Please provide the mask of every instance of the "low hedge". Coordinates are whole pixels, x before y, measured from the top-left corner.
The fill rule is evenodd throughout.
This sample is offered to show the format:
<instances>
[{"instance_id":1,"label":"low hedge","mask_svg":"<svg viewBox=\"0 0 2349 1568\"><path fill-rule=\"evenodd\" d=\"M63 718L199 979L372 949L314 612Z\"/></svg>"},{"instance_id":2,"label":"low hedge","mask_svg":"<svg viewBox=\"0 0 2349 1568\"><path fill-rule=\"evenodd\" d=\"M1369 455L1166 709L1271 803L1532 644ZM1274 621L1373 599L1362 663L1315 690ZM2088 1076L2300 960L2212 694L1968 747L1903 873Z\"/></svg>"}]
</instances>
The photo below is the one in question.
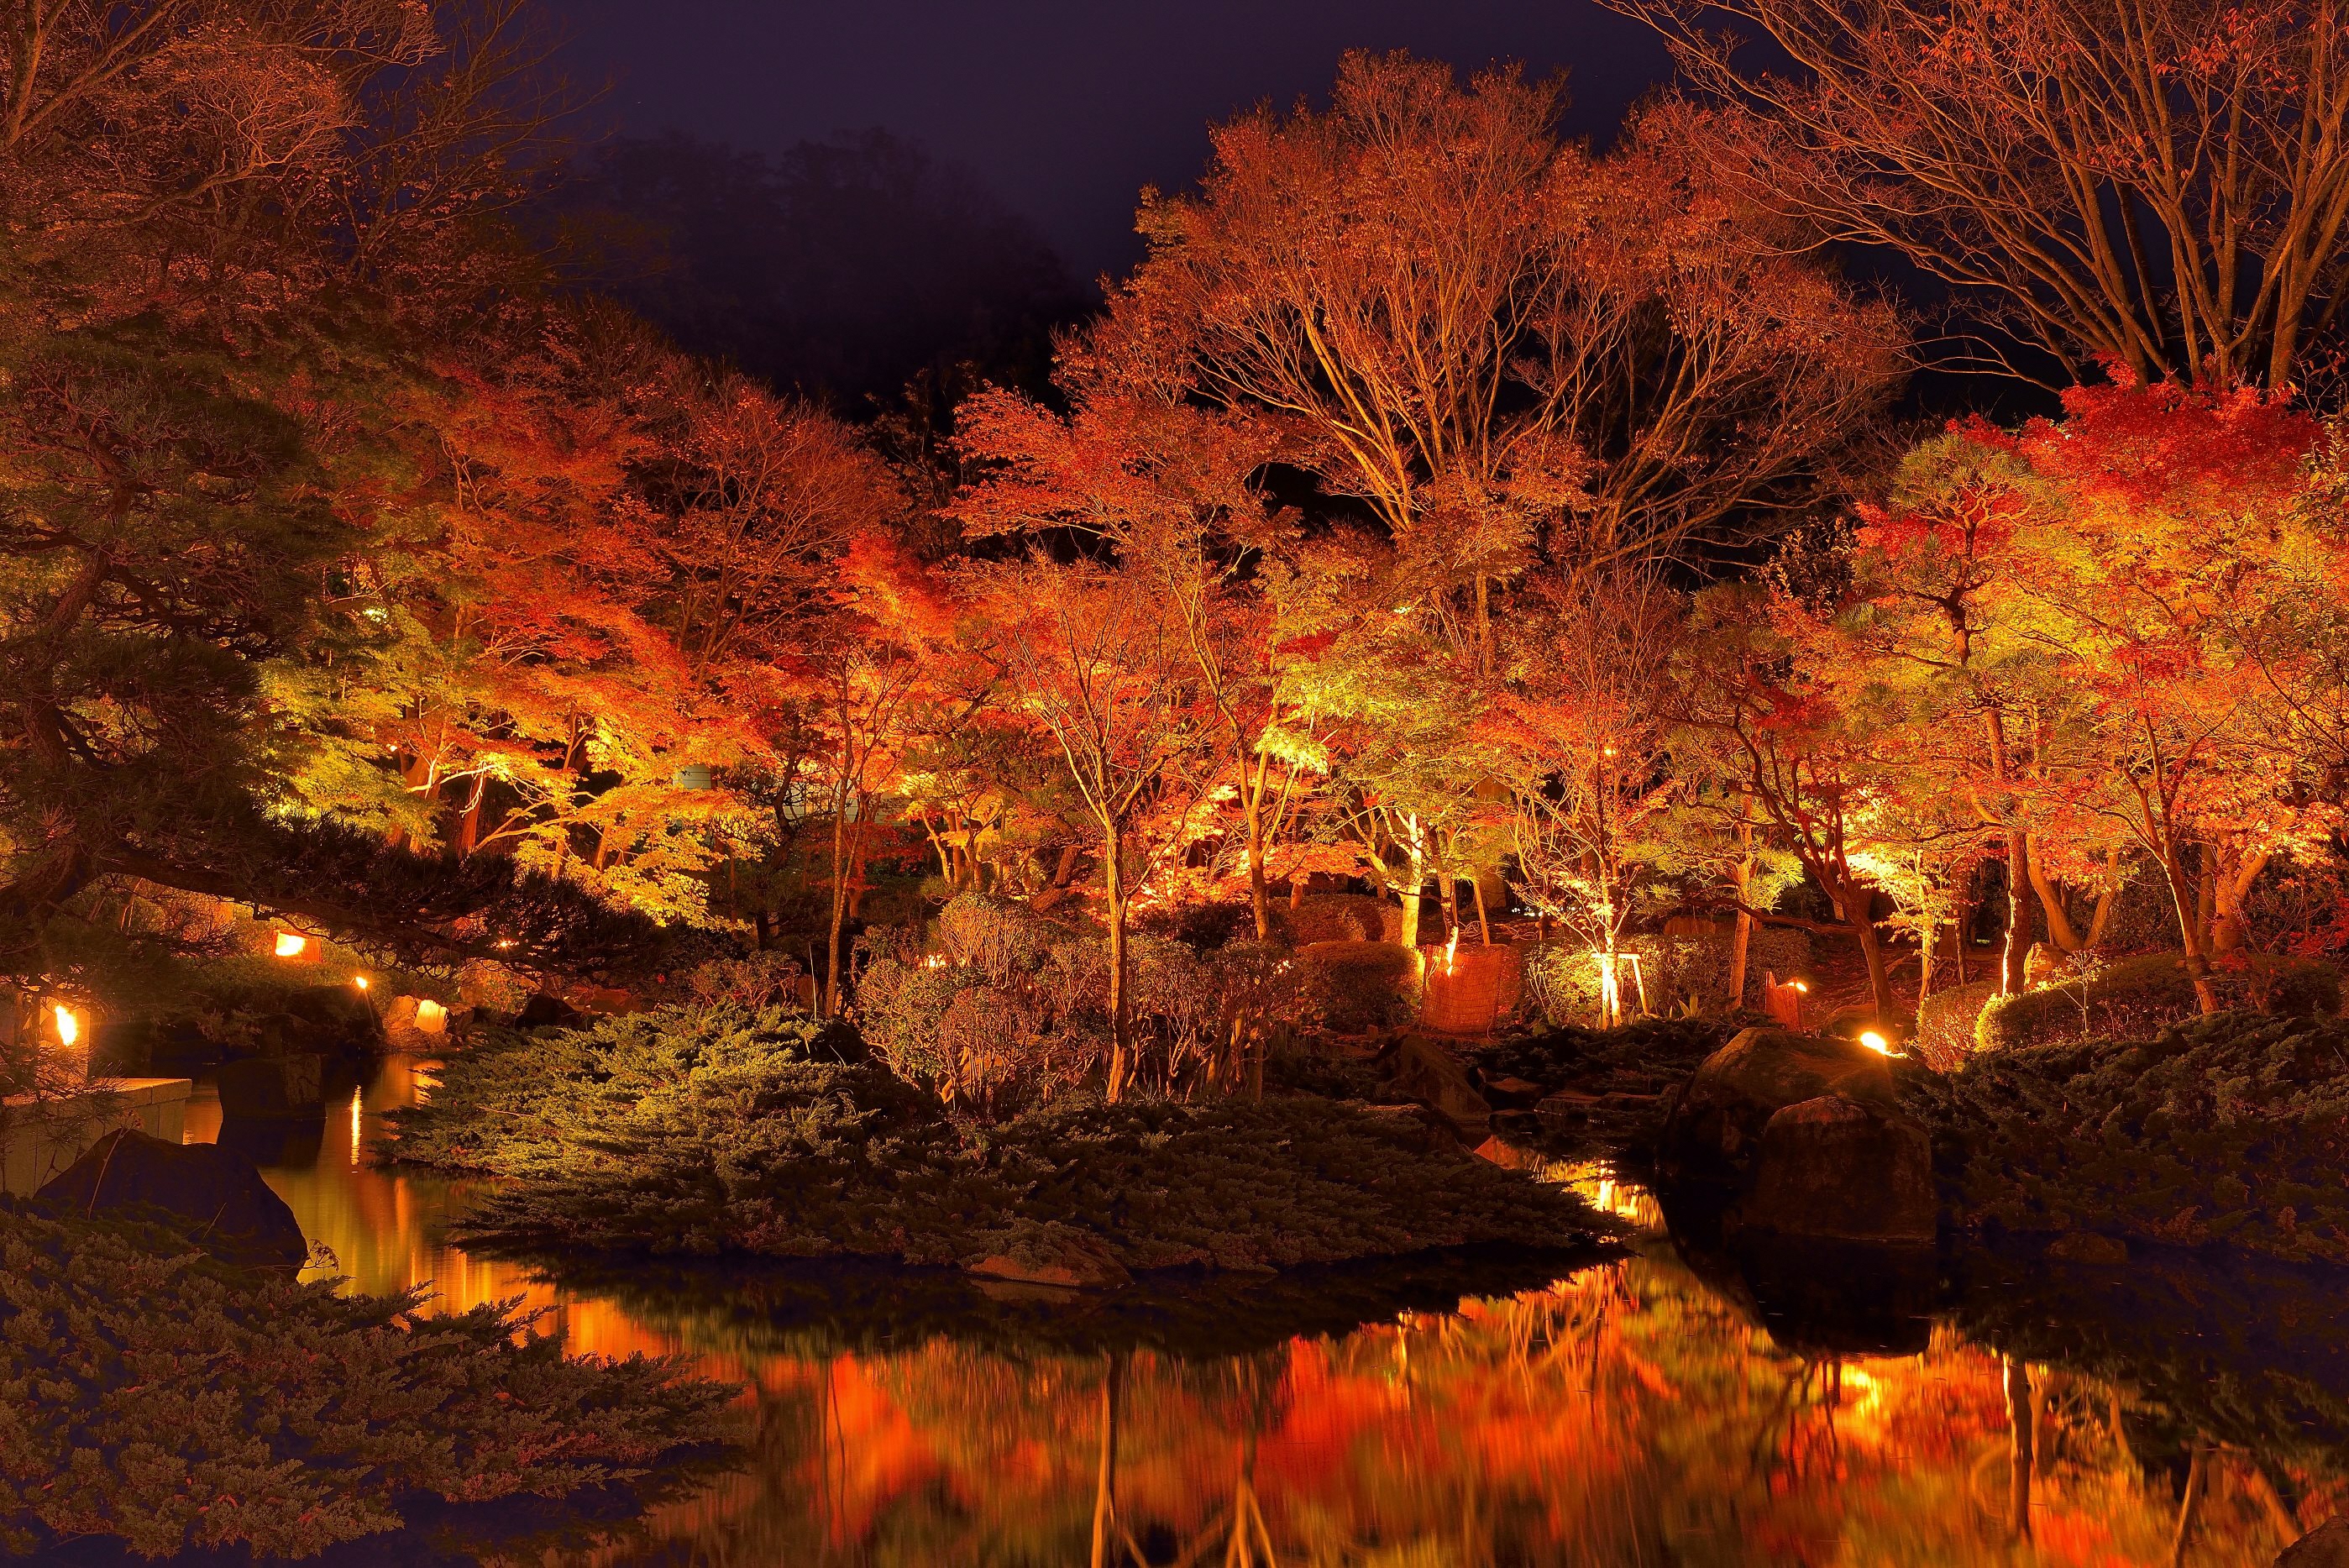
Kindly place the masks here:
<instances>
[{"instance_id":1,"label":"low hedge","mask_svg":"<svg viewBox=\"0 0 2349 1568\"><path fill-rule=\"evenodd\" d=\"M1389 941L1400 936L1402 912L1400 907L1364 894L1330 893L1309 895L1295 905L1278 901L1270 910L1276 937L1299 948L1325 941Z\"/></svg>"},{"instance_id":2,"label":"low hedge","mask_svg":"<svg viewBox=\"0 0 2349 1568\"><path fill-rule=\"evenodd\" d=\"M1998 981L1992 978L1939 991L1925 999L1919 1009L1918 1026L1911 1046L1931 1067L1943 1072L1958 1070L1977 1048L1977 1025L1983 1010L1998 994Z\"/></svg>"},{"instance_id":3,"label":"low hedge","mask_svg":"<svg viewBox=\"0 0 2349 1568\"><path fill-rule=\"evenodd\" d=\"M1431 1140L1423 1122L1409 1115L1305 1096L1185 1104L1141 1096L1112 1106L1080 1095L990 1127L957 1121L862 1052L854 1035L789 1014L727 1008L660 1010L571 1031L494 1035L450 1059L429 1105L398 1114L394 1153L405 1159L506 1176L469 1216L465 1235L508 1247L642 1254L856 1256L935 1265L966 1263L1002 1249L1006 1232L1060 1225L1084 1231L1124 1267L1286 1267L1496 1241L1561 1247L1588 1240L1599 1226L1571 1196Z\"/></svg>"},{"instance_id":4,"label":"low hedge","mask_svg":"<svg viewBox=\"0 0 2349 1568\"><path fill-rule=\"evenodd\" d=\"M1422 959L1410 947L1369 940L1316 942L1300 950L1297 959L1305 969L1307 996L1327 1027L1340 1033L1361 1033L1408 1023L1416 1013L1422 980Z\"/></svg>"},{"instance_id":5,"label":"low hedge","mask_svg":"<svg viewBox=\"0 0 2349 1568\"><path fill-rule=\"evenodd\" d=\"M264 1557L310 1555L338 1542L401 1527L403 1499L480 1502L529 1493L546 1498L645 1477L698 1448L740 1434L724 1409L737 1390L688 1376L678 1361L567 1359L559 1339L522 1334L527 1321L489 1306L450 1316L420 1316L418 1296L352 1297L276 1272L241 1271L205 1258L176 1231L0 1200L0 1553L45 1554L77 1536L110 1536L144 1557L240 1546Z\"/></svg>"},{"instance_id":6,"label":"low hedge","mask_svg":"<svg viewBox=\"0 0 2349 1568\"><path fill-rule=\"evenodd\" d=\"M2023 1231L2095 1231L2182 1245L2229 1244L2289 1260L2349 1262L2349 1023L2235 1012L2191 1020L2137 1044L2093 1039L1979 1053L1958 1074L1903 1073L1903 1094L1935 1129L1946 1201L1973 1221Z\"/></svg>"},{"instance_id":7,"label":"low hedge","mask_svg":"<svg viewBox=\"0 0 2349 1568\"><path fill-rule=\"evenodd\" d=\"M2154 953L2116 961L2080 981L2054 983L1988 1002L1977 1020L1975 1040L1979 1049L1994 1050L2095 1036L2143 1037L2199 1012L2189 974L2179 953ZM2339 971L2322 961L2240 953L2213 961L2211 978L2227 1004L2292 1015L2330 1014L2340 1010L2342 995Z\"/></svg>"}]
</instances>

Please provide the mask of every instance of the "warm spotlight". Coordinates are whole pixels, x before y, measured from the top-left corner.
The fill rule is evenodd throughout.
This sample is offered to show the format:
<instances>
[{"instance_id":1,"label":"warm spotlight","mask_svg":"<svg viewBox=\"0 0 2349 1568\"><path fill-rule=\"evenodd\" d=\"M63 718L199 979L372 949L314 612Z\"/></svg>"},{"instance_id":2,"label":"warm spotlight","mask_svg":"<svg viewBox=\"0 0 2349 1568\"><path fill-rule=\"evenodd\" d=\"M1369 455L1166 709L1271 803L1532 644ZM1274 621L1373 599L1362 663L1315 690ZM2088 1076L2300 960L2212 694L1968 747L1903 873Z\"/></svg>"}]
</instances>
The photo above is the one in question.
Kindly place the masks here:
<instances>
[{"instance_id":1,"label":"warm spotlight","mask_svg":"<svg viewBox=\"0 0 2349 1568\"><path fill-rule=\"evenodd\" d=\"M302 957L310 943L307 937L293 931L280 930L274 936L274 956L283 959L293 959Z\"/></svg>"}]
</instances>

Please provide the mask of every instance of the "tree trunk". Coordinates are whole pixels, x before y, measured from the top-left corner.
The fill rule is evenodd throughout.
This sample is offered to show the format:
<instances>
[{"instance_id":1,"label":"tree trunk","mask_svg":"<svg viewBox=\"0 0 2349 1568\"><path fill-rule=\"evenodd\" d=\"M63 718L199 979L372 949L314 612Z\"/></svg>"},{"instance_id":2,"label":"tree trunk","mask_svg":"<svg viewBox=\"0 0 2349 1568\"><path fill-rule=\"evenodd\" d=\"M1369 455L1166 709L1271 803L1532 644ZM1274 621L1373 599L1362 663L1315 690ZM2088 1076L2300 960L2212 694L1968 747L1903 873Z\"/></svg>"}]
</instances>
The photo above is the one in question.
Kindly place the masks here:
<instances>
[{"instance_id":1,"label":"tree trunk","mask_svg":"<svg viewBox=\"0 0 2349 1568\"><path fill-rule=\"evenodd\" d=\"M2027 956L2033 935L2033 912L2036 900L2030 888L2028 836L2017 830L2004 835L2008 859L2007 919L2001 952L2001 993L2007 995L2019 994L2026 986Z\"/></svg>"},{"instance_id":2,"label":"tree trunk","mask_svg":"<svg viewBox=\"0 0 2349 1568\"><path fill-rule=\"evenodd\" d=\"M489 779L485 774L477 776L460 816L455 847L460 857L469 857L473 853L479 843L481 825Z\"/></svg>"},{"instance_id":3,"label":"tree trunk","mask_svg":"<svg viewBox=\"0 0 2349 1568\"><path fill-rule=\"evenodd\" d=\"M1858 943L1867 966L1874 1005L1879 1021L1889 1023L1894 1016L1895 1005L1883 950L1871 914L1872 891L1864 888L1847 887L1841 899L1846 918Z\"/></svg>"},{"instance_id":4,"label":"tree trunk","mask_svg":"<svg viewBox=\"0 0 2349 1568\"><path fill-rule=\"evenodd\" d=\"M2207 1484L2208 1449L2199 1444L2191 1451L2188 1476L2174 1532L2169 1562L2172 1568L2184 1568Z\"/></svg>"},{"instance_id":5,"label":"tree trunk","mask_svg":"<svg viewBox=\"0 0 2349 1568\"><path fill-rule=\"evenodd\" d=\"M832 850L832 893L823 1015L836 1018L841 1012L840 981L843 932L847 904L846 888L846 812L844 806L835 801Z\"/></svg>"},{"instance_id":6,"label":"tree trunk","mask_svg":"<svg viewBox=\"0 0 2349 1568\"><path fill-rule=\"evenodd\" d=\"M1405 882L1400 892L1402 913L1399 942L1414 952L1418 950L1421 906L1426 874L1424 850L1415 842L1407 846L1408 867Z\"/></svg>"},{"instance_id":7,"label":"tree trunk","mask_svg":"<svg viewBox=\"0 0 2349 1568\"><path fill-rule=\"evenodd\" d=\"M1921 1034L1925 1020L1925 1006L1931 995L1939 924L1931 916L1930 899L1920 914L1919 923L1920 971L1917 1012L1917 1026Z\"/></svg>"},{"instance_id":8,"label":"tree trunk","mask_svg":"<svg viewBox=\"0 0 2349 1568\"><path fill-rule=\"evenodd\" d=\"M1104 868L1105 911L1109 947L1109 990L1108 1007L1112 1026L1112 1045L1106 1096L1111 1104L1121 1100L1130 1072L1125 898L1122 875L1122 834L1116 826L1109 826L1104 832Z\"/></svg>"},{"instance_id":9,"label":"tree trunk","mask_svg":"<svg viewBox=\"0 0 2349 1568\"><path fill-rule=\"evenodd\" d=\"M1472 879L1472 889L1475 898L1475 906L1479 922L1482 944L1485 946L1492 946L1492 930L1481 878Z\"/></svg>"},{"instance_id":10,"label":"tree trunk","mask_svg":"<svg viewBox=\"0 0 2349 1568\"><path fill-rule=\"evenodd\" d=\"M1260 776L1253 789L1249 786L1244 760L1241 772L1241 786L1246 797L1245 817L1248 856L1251 909L1258 941L1268 941L1272 934L1265 867L1265 852L1261 806L1262 781Z\"/></svg>"},{"instance_id":11,"label":"tree trunk","mask_svg":"<svg viewBox=\"0 0 2349 1568\"><path fill-rule=\"evenodd\" d=\"M2203 950L2209 951L2218 905L2218 876L2215 851L2205 845L2199 855L2199 873L2196 879L2197 891L2196 919Z\"/></svg>"},{"instance_id":12,"label":"tree trunk","mask_svg":"<svg viewBox=\"0 0 2349 1568\"><path fill-rule=\"evenodd\" d=\"M1956 896L1952 940L1957 982L1961 989L1971 982L1967 961L1973 906L1971 898L1974 871L1969 870L1961 881Z\"/></svg>"},{"instance_id":13,"label":"tree trunk","mask_svg":"<svg viewBox=\"0 0 2349 1568\"><path fill-rule=\"evenodd\" d=\"M2216 917L2211 926L2211 950L2223 954L2249 945L2248 921L2243 910L2243 901L2270 858L2265 852L2251 857L2230 856L2220 862L2216 888Z\"/></svg>"},{"instance_id":14,"label":"tree trunk","mask_svg":"<svg viewBox=\"0 0 2349 1568\"><path fill-rule=\"evenodd\" d=\"M2043 861L2026 836L2027 870L2045 919L2049 942L2061 951L2068 954L2080 951L2085 944L2069 918L2060 889L2044 870Z\"/></svg>"},{"instance_id":15,"label":"tree trunk","mask_svg":"<svg viewBox=\"0 0 2349 1568\"><path fill-rule=\"evenodd\" d=\"M1746 806L1747 818L1740 822L1737 830L1743 853L1732 879L1737 906L1732 948L1729 1004L1733 1011L1742 1008L1745 992L1750 946L1754 921L1748 908L1754 866L1753 846L1752 803L1749 796Z\"/></svg>"},{"instance_id":16,"label":"tree trunk","mask_svg":"<svg viewBox=\"0 0 2349 1568\"><path fill-rule=\"evenodd\" d=\"M2209 978L2209 965L2202 940L2195 890L2188 878L2175 844L2165 846L2159 857L2179 926L2185 966L2193 985L2199 1008L2205 1016L2220 1012L2217 995Z\"/></svg>"},{"instance_id":17,"label":"tree trunk","mask_svg":"<svg viewBox=\"0 0 2349 1568\"><path fill-rule=\"evenodd\" d=\"M2007 921L2002 950L2000 981L2002 994L2019 994L2026 984L2026 961L2032 933L2030 882L2031 871L2027 835L2012 824L2013 801L2002 798L2000 805L2011 823L2003 830L2008 885ZM1994 707L1984 713L1994 779L2002 795L2011 788L2011 765L2002 715Z\"/></svg>"}]
</instances>

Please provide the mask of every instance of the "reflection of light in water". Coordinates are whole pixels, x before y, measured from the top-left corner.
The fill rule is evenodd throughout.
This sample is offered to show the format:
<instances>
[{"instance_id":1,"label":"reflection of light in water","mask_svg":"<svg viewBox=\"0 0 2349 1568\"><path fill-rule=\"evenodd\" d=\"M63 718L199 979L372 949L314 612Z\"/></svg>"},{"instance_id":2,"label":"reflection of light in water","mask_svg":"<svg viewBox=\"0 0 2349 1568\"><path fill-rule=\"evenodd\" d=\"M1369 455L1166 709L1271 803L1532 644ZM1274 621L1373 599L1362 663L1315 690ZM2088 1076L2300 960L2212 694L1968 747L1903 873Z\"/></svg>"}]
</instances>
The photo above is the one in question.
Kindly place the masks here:
<instances>
[{"instance_id":1,"label":"reflection of light in water","mask_svg":"<svg viewBox=\"0 0 2349 1568\"><path fill-rule=\"evenodd\" d=\"M1628 1223L1643 1231L1661 1232L1665 1225L1660 1204L1651 1191L1638 1183L1619 1179L1604 1160L1547 1162L1538 1173L1542 1179L1566 1187L1595 1209Z\"/></svg>"},{"instance_id":2,"label":"reflection of light in water","mask_svg":"<svg viewBox=\"0 0 2349 1568\"><path fill-rule=\"evenodd\" d=\"M1117 1514L1140 1540L1162 1533L1193 1562L1224 1561L1236 1499L1260 1513L1269 1545L1256 1562L1476 1562L2013 1563L2000 1496L2010 1444L1999 1358L1943 1325L1922 1355L1821 1360L1785 1348L1659 1246L1520 1295L1392 1314L1351 1334L1308 1336L1232 1360L1133 1351L1123 1363L1115 1460ZM925 1334L874 1351L772 1317L750 1278L708 1301L643 1293L617 1302L561 1291L442 1239L464 1186L356 1158L388 1110L421 1102L431 1062L394 1057L358 1096L343 1159L344 1117L331 1116L316 1163L265 1171L311 1237L332 1246L359 1289L384 1294L430 1281L440 1312L520 1296L583 1352L688 1351L706 1372L750 1381L761 1439L749 1473L647 1517L647 1542L543 1558L549 1563L873 1562L887 1543L918 1536L930 1561L1080 1561L1100 1474L1104 1358L1086 1352L1000 1352ZM2137 1464L2117 1428L2122 1391L2075 1374L2070 1397L2049 1400L2029 1508L2043 1562L2168 1562L2178 1507L2168 1470ZM2286 1541L2250 1463L2220 1457L2196 1526L2195 1563L2268 1562ZM1594 1161L1542 1169L1602 1210L1649 1230L1661 1224L1652 1196ZM192 1138L217 1128L217 1102L204 1090L189 1116Z\"/></svg>"}]
</instances>

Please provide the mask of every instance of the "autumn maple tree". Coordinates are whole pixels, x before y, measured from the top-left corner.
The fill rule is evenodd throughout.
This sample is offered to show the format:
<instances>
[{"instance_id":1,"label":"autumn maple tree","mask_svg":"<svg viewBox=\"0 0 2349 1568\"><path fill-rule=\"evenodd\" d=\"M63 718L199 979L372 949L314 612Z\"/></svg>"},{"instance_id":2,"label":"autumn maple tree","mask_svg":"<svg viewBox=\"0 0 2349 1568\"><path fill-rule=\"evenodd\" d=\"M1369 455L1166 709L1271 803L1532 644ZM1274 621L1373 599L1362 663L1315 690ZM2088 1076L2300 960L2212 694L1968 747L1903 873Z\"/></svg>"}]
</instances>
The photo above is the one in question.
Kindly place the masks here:
<instances>
[{"instance_id":1,"label":"autumn maple tree","mask_svg":"<svg viewBox=\"0 0 2349 1568\"><path fill-rule=\"evenodd\" d=\"M2046 349L2075 377L2107 357L2138 379L2289 387L2336 324L2349 263L2349 19L2333 0L1870 0L1847 6L1797 0L1611 0L1661 30L1683 72L1720 107L1689 129L1754 199L1834 239L1884 246L1959 290L2008 336ZM1739 46L1755 36L1776 47L1766 67Z\"/></svg>"}]
</instances>

